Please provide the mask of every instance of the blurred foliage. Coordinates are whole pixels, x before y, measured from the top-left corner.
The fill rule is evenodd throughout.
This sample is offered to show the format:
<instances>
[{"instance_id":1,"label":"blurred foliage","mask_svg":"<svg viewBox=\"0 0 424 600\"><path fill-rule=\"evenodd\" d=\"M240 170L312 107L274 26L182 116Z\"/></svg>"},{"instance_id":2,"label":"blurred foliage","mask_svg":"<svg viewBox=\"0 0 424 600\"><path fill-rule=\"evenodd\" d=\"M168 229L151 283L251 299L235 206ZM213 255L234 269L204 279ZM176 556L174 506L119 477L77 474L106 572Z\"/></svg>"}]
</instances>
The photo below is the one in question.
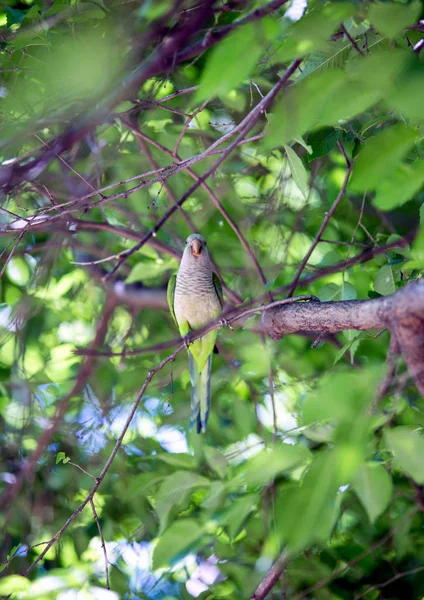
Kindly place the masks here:
<instances>
[{"instance_id":1,"label":"blurred foliage","mask_svg":"<svg viewBox=\"0 0 424 600\"><path fill-rule=\"evenodd\" d=\"M4 168L49 150L54 158L2 197L0 244L5 267L0 283L0 493L12 486L88 359L75 351L91 343L100 324L108 291L100 280L122 251L132 247L194 182L188 170L133 190L151 171L198 154L242 120L278 80L292 60L303 58L290 83L251 131L265 136L238 147L208 183L249 243L265 274L265 286L232 227L200 187L150 241L118 271L134 297L153 287L161 298L191 228L203 234L226 286L245 301L272 292L276 297L290 282L345 180L346 158L355 163L346 194L308 262L298 289L327 301L371 298L389 294L421 275L424 248L423 205L424 161L424 52L414 51L423 35L421 2L290 2L263 19L251 20L208 48L213 28L232 24L266 2L219 2L196 59L167 66L128 97L120 97L120 86L199 3L151 0L142 2L5 0L0 7L1 162ZM73 394L54 438L38 459L34 475L2 514L0 595L24 600L229 598L248 599L284 548L291 557L283 580L287 598L345 599L424 598L424 437L424 402L401 366L391 393L375 407L376 390L383 376L389 339L387 332L346 332L312 350L309 337L295 334L277 342L262 339L249 327L222 331L213 365L211 417L206 435L188 433L190 391L187 358L183 352L155 376L93 501L110 561L110 590L106 590L104 553L98 527L89 504L26 578L22 575L89 492L110 455L144 379L169 351L118 356L123 352L150 346L176 337L175 327L163 304L140 309L130 302L115 307L99 349L119 355L97 357L81 392ZM395 247L353 267L319 277L320 272L362 252L365 247L380 247L417 231L412 247ZM92 119L83 136L56 159L52 141L88 115ZM191 166L195 177L202 175L217 157L213 155ZM111 113L96 120L104 99L117 98ZM77 264L113 257L95 267ZM268 597L282 598L279 586Z\"/></svg>"}]
</instances>

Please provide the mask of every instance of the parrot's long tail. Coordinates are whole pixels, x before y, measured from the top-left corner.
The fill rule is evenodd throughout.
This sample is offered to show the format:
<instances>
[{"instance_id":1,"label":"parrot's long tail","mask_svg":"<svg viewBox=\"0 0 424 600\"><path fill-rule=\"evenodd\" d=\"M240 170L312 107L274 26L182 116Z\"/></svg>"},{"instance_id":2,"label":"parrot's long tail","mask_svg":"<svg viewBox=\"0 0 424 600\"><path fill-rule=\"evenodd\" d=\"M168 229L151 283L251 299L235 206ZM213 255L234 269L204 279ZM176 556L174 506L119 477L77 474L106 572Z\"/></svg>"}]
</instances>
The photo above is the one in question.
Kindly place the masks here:
<instances>
[{"instance_id":1,"label":"parrot's long tail","mask_svg":"<svg viewBox=\"0 0 424 600\"><path fill-rule=\"evenodd\" d=\"M210 379L211 370L212 356L211 354L202 370L199 372L197 362L189 351L189 364L192 389L191 402L191 410L190 431L196 424L197 433L205 432L209 416L211 396L210 393Z\"/></svg>"}]
</instances>

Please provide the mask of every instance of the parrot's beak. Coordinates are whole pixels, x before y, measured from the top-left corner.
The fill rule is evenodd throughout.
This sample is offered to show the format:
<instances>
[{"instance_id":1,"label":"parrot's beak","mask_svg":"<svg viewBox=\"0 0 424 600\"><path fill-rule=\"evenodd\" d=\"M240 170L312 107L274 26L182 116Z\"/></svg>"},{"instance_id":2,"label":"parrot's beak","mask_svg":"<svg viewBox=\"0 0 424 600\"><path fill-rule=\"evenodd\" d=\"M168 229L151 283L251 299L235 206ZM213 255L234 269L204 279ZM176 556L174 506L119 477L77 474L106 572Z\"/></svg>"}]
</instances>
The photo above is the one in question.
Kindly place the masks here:
<instances>
[{"instance_id":1,"label":"parrot's beak","mask_svg":"<svg viewBox=\"0 0 424 600\"><path fill-rule=\"evenodd\" d=\"M200 256L201 252L201 244L199 240L195 239L192 243L191 245L192 251L193 256Z\"/></svg>"}]
</instances>

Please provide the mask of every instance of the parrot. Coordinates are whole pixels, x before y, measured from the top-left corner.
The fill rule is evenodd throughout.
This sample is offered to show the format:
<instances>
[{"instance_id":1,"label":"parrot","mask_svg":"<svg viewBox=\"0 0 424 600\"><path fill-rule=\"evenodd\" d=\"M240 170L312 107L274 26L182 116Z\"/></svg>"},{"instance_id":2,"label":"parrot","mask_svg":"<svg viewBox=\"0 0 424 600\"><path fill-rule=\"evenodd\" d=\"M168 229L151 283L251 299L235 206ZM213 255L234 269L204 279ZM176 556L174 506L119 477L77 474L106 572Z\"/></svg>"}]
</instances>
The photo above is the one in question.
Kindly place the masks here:
<instances>
[{"instance_id":1,"label":"parrot","mask_svg":"<svg viewBox=\"0 0 424 600\"><path fill-rule=\"evenodd\" d=\"M197 233L193 233L187 239L178 272L170 278L167 290L167 297L170 311L182 337L185 338L191 331L201 328L209 322L219 316L223 307L223 295L221 282L217 274L213 272L205 238ZM205 432L210 412L210 382L212 357L218 332L216 328L187 346L189 361L190 378L192 387L191 396L191 408L190 431L195 424L197 433Z\"/></svg>"}]
</instances>

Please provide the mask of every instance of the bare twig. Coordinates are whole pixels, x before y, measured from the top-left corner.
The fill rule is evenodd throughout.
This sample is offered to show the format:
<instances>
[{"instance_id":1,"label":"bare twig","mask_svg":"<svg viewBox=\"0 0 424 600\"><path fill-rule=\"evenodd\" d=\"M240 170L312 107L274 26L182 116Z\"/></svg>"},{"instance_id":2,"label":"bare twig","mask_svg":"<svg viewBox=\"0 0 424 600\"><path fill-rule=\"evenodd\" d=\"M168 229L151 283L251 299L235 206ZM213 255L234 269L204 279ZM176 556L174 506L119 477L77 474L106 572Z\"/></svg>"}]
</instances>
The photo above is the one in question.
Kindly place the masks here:
<instances>
[{"instance_id":1,"label":"bare twig","mask_svg":"<svg viewBox=\"0 0 424 600\"><path fill-rule=\"evenodd\" d=\"M198 55L224 38L236 28L253 21L261 19L284 5L289 0L273 0L264 6L256 9L244 17L228 25L210 30L209 34L201 40L195 42L191 45L184 47L194 34L199 31L212 12L214 0L203 0L202 10L196 10L182 28L176 28L172 35L163 36L163 24L167 15L161 18L153 25L151 37L157 36L162 38L162 42L158 46L157 50L134 68L130 64L131 70L123 80L122 84L112 91L105 99L98 103L94 110L61 135L48 142L49 149L41 153L32 160L25 162L19 160L0 169L1 178L4 189L8 191L25 180L30 180L41 173L56 156L70 149L95 127L107 121L114 106L134 95L145 81L167 71L173 67ZM46 125L41 121L35 125L40 129Z\"/></svg>"},{"instance_id":2,"label":"bare twig","mask_svg":"<svg viewBox=\"0 0 424 600\"><path fill-rule=\"evenodd\" d=\"M249 114L235 129L241 131L236 138L225 150L218 160L214 162L210 168L193 184L181 198L178 203L169 209L151 230L140 242L127 251L123 252L120 259L113 269L108 274L104 279L107 279L113 275L123 263L126 259L140 249L151 237L155 235L169 218L192 194L209 176L213 174L251 129L260 117L263 110L270 105L273 100L278 93L286 84L290 76L297 68L301 61L300 59L293 61L293 62L277 83L267 95Z\"/></svg>"},{"instance_id":3,"label":"bare twig","mask_svg":"<svg viewBox=\"0 0 424 600\"><path fill-rule=\"evenodd\" d=\"M216 207L236 234L246 252L254 265L262 284L265 286L267 281L259 262L237 224L228 212L222 205L218 198L209 185L204 182L200 185L206 192ZM123 121L126 126L130 127L137 137L142 139L155 146L169 156L174 156L180 161L180 156L176 155L163 145L146 135L138 129ZM190 176L197 182L201 179L191 168L187 167L185 169ZM272 300L271 294L268 299Z\"/></svg>"},{"instance_id":4,"label":"bare twig","mask_svg":"<svg viewBox=\"0 0 424 600\"><path fill-rule=\"evenodd\" d=\"M105 542L101 525L95 507L94 502L92 498L90 498L90 505L92 510L93 516L96 522L98 529L99 535L104 556L105 565L105 569L106 589L110 590L109 575L109 562L107 554L107 550Z\"/></svg>"},{"instance_id":5,"label":"bare twig","mask_svg":"<svg viewBox=\"0 0 424 600\"><path fill-rule=\"evenodd\" d=\"M314 250L320 241L322 233L323 233L337 208L345 193L352 169L352 165L349 165L346 171L345 177L340 190L330 209L326 214L316 235L308 251L301 262L298 268L287 293L288 297L292 296L296 288L302 273L308 261Z\"/></svg>"},{"instance_id":6,"label":"bare twig","mask_svg":"<svg viewBox=\"0 0 424 600\"><path fill-rule=\"evenodd\" d=\"M355 50L362 56L364 56L364 54L362 50L360 49L355 40L354 40L346 29L344 25L342 23L341 28L342 30L345 35Z\"/></svg>"},{"instance_id":7,"label":"bare twig","mask_svg":"<svg viewBox=\"0 0 424 600\"><path fill-rule=\"evenodd\" d=\"M398 573L384 582L380 584L376 584L368 587L364 592L355 595L354 600L359 600L367 595L370 591L381 589L402 578L411 575L424 571L424 566L420 566L409 570Z\"/></svg>"},{"instance_id":8,"label":"bare twig","mask_svg":"<svg viewBox=\"0 0 424 600\"><path fill-rule=\"evenodd\" d=\"M96 492L100 486L111 466L122 444L125 435L127 431L144 394L154 376L169 362L174 359L178 353L185 349L185 345L181 344L173 353L161 361L156 368L150 371L141 388L132 406L130 413L126 420L120 435L115 444L114 448L90 492L55 535L46 545L44 549L32 564L23 572L26 577L44 557L48 551L68 528L75 519L92 500Z\"/></svg>"}]
</instances>

